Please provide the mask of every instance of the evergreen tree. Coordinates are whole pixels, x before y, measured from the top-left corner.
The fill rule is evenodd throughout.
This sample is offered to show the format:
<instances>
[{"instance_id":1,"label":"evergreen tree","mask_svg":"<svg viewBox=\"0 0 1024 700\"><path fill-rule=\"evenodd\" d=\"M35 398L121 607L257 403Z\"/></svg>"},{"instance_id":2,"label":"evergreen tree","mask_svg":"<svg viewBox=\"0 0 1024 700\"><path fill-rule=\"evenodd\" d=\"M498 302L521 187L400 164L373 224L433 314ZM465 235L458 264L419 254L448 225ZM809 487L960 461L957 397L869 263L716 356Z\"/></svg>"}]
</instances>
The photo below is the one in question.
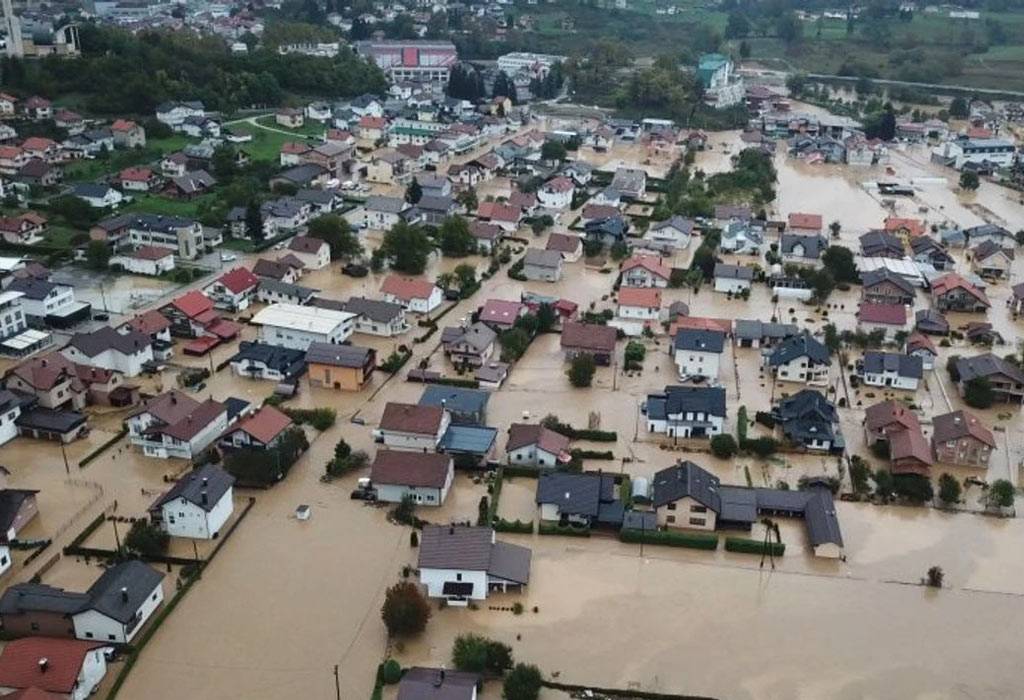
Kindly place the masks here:
<instances>
[{"instance_id":1,"label":"evergreen tree","mask_svg":"<svg viewBox=\"0 0 1024 700\"><path fill-rule=\"evenodd\" d=\"M247 237L256 242L262 241L264 237L263 221L259 203L256 199L251 199L246 207L245 218L245 228Z\"/></svg>"}]
</instances>

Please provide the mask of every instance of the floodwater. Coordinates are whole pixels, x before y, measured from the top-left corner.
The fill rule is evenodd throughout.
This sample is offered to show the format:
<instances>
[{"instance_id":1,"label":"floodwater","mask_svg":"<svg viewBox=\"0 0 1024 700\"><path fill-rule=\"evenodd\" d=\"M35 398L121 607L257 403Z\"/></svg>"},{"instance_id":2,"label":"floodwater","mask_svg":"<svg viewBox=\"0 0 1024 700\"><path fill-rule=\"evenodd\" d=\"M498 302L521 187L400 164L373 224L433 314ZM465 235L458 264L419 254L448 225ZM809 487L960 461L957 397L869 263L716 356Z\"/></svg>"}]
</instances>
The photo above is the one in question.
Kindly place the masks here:
<instances>
[{"instance_id":1,"label":"floodwater","mask_svg":"<svg viewBox=\"0 0 1024 700\"><path fill-rule=\"evenodd\" d=\"M571 682L734 698L1016 698L1022 656L1016 632L1024 618L1024 560L1019 553L1024 521L921 509L838 503L848 559L842 563L812 558L801 523L780 521L787 552L773 573L748 555L640 548L600 536L587 540L505 535L501 538L530 545L534 553L531 584L525 596L497 596L490 604L507 607L519 599L528 609L521 617L499 610L437 610L424 636L390 647L403 664L449 664L451 641L462 631L475 631L512 643L518 659L535 662L549 675ZM334 697L334 666L338 665L342 698L369 698L374 669L389 647L378 615L384 592L416 558L407 529L387 523L384 510L348 499L358 473L328 484L319 479L338 439L374 454L371 432L388 401L416 401L423 387L405 382L403 374L392 379L380 372L362 393L303 388L293 405L334 407L338 423L319 436L285 481L268 491L238 491L236 507L253 495L257 503L198 583L150 641L122 692L122 698L218 700L222 698ZM509 424L554 413L571 424L618 431L617 443L578 446L613 450L616 459L586 466L647 476L681 458L694 459L728 483L770 485L809 474L839 474L835 458L789 454L766 462L750 458L718 461L695 444L670 446L646 434L638 407L647 393L676 381L664 334L648 341L643 371L625 375L618 366L599 369L590 390L571 388L556 334L537 338L488 405L489 424L497 428L500 459ZM11 469L11 486L40 489L40 516L26 532L55 538L51 551L26 568L17 560L9 581L27 579L105 506L137 518L184 464L142 457L122 442L80 471L77 461L116 432L124 413L108 410L93 417L94 433L67 448L73 480L67 480L59 447L20 439L0 448L0 463ZM802 210L843 222L839 242L856 249L858 236L891 212L859 183L876 178L883 169L804 165L778 155L779 195L774 216ZM822 310L795 302L773 303L765 288L755 287L748 301L732 299L705 289L664 291L663 302L686 301L693 316L789 320L818 333L827 322L853 329L858 291L837 291ZM580 263L568 264L562 282L515 282L502 270L444 316L441 326L456 323L489 298L518 299L524 289L573 299L584 309L613 308L613 269ZM897 204L896 213L912 217L923 206L928 222L981 223L981 214L1016 223L1024 218L1018 197L988 184L966 198L942 182L922 185L914 199ZM730 430L740 404L752 415L800 386L772 383L761 371L758 350L726 348L720 379L728 394ZM1024 442L1018 409L975 411L996 430L998 447L986 478L1019 479ZM844 385L836 367L828 393L850 399L840 414L849 449L873 460L863 449L863 408L885 395ZM474 519L485 486L461 475L442 509L420 508L420 516L435 522ZM354 294L376 296L383 277L348 278L334 267L308 274L301 282L340 300ZM439 335L415 345L416 327L402 339L353 338L385 355L401 343L414 348L411 362L452 373L438 347ZM1010 281L991 286L989 319L1007 338L1000 355L1015 349L1022 333L1004 305L1024 263L1017 260ZM273 383L237 378L227 368L211 377L201 398L235 396L257 402L272 391ZM943 371L930 373L914 399L926 417L963 406ZM498 515L507 519L534 519L534 481L518 477L504 484ZM714 135L697 163L709 173L725 168L739 144L737 131ZM927 152L893 152L890 164L901 178L952 176L927 162ZM77 588L95 578L95 566L64 557L42 580ZM932 564L944 567L949 588L935 593L916 584ZM204 358L174 357L181 366L216 366L236 350L233 343ZM468 260L482 270L487 261L431 258L428 278ZM644 151L631 145L600 158L635 163ZM172 385L175 369L161 380L142 380L150 391ZM89 542L110 545L114 528L107 524ZM973 351L955 342L938 360ZM299 504L313 507L309 522L293 518ZM508 183L495 180L492 194L501 197ZM977 490L971 490L966 508L977 508ZM938 467L961 478L970 472ZM954 325L977 319L952 317Z\"/></svg>"}]
</instances>

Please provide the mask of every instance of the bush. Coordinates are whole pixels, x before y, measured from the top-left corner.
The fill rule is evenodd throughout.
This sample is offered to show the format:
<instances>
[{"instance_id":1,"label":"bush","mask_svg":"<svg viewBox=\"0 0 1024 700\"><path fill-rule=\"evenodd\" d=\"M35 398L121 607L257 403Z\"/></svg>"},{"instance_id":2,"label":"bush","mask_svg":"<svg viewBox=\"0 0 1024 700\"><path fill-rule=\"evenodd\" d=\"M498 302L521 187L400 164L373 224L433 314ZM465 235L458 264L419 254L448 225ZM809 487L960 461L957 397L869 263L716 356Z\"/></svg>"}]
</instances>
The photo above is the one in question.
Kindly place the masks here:
<instances>
[{"instance_id":1,"label":"bush","mask_svg":"<svg viewBox=\"0 0 1024 700\"><path fill-rule=\"evenodd\" d=\"M458 670L479 673L487 673L500 676L513 665L512 649L508 645L476 634L466 633L458 636L455 640L452 651L452 663Z\"/></svg>"},{"instance_id":2,"label":"bush","mask_svg":"<svg viewBox=\"0 0 1024 700\"><path fill-rule=\"evenodd\" d=\"M567 525L567 526L548 524L542 522L538 529L539 535L557 535L575 537L590 537L591 533L589 528L581 526L575 526Z\"/></svg>"},{"instance_id":3,"label":"bush","mask_svg":"<svg viewBox=\"0 0 1024 700\"><path fill-rule=\"evenodd\" d=\"M735 439L730 434L724 433L716 435L711 438L710 445L712 451L715 456L724 459L732 457L736 454L738 447Z\"/></svg>"},{"instance_id":4,"label":"bush","mask_svg":"<svg viewBox=\"0 0 1024 700\"><path fill-rule=\"evenodd\" d=\"M394 659L389 659L381 665L379 676L381 682L385 685L391 685L396 684L401 680L402 674L402 670L400 664Z\"/></svg>"},{"instance_id":5,"label":"bush","mask_svg":"<svg viewBox=\"0 0 1024 700\"><path fill-rule=\"evenodd\" d=\"M1015 498L1014 489L1012 483L1006 480L1000 479L991 484L985 496L986 503L991 507L1008 508L1013 506Z\"/></svg>"},{"instance_id":6,"label":"bush","mask_svg":"<svg viewBox=\"0 0 1024 700\"><path fill-rule=\"evenodd\" d=\"M925 582L927 586L935 588L943 588L944 573L941 567L937 566L933 566L928 569Z\"/></svg>"},{"instance_id":7,"label":"bush","mask_svg":"<svg viewBox=\"0 0 1024 700\"><path fill-rule=\"evenodd\" d=\"M739 446L742 450L750 452L763 459L767 458L776 452L778 447L778 442L773 438L765 436L752 439L749 439Z\"/></svg>"},{"instance_id":8,"label":"bush","mask_svg":"<svg viewBox=\"0 0 1024 700\"><path fill-rule=\"evenodd\" d=\"M410 495L406 495L398 505L393 510L391 514L395 521L407 525L415 525L415 503Z\"/></svg>"},{"instance_id":9,"label":"bush","mask_svg":"<svg viewBox=\"0 0 1024 700\"><path fill-rule=\"evenodd\" d=\"M309 424L315 429L322 432L328 429L334 425L336 421L336 411L331 408L300 409L296 408L285 408L284 411L297 425Z\"/></svg>"},{"instance_id":10,"label":"bush","mask_svg":"<svg viewBox=\"0 0 1024 700\"><path fill-rule=\"evenodd\" d=\"M785 544L777 542L765 542L747 538L737 537L725 537L725 550L732 552L754 554L758 555L765 554L770 554L774 556L783 556L785 552Z\"/></svg>"},{"instance_id":11,"label":"bush","mask_svg":"<svg viewBox=\"0 0 1024 700\"><path fill-rule=\"evenodd\" d=\"M229 451L224 460L224 468L243 485L266 486L274 484L285 476L298 458L308 449L309 444L304 431L299 428L290 428L275 448L267 449L242 449Z\"/></svg>"},{"instance_id":12,"label":"bush","mask_svg":"<svg viewBox=\"0 0 1024 700\"><path fill-rule=\"evenodd\" d=\"M614 454L611 450L605 451L573 449L570 452L571 456L577 459L614 460L615 458Z\"/></svg>"},{"instance_id":13,"label":"bush","mask_svg":"<svg viewBox=\"0 0 1024 700\"><path fill-rule=\"evenodd\" d=\"M954 504L958 503L961 497L962 489L958 479L947 473L943 473L939 479L939 499L946 504Z\"/></svg>"},{"instance_id":14,"label":"bush","mask_svg":"<svg viewBox=\"0 0 1024 700\"><path fill-rule=\"evenodd\" d=\"M578 429L566 423L562 423L558 417L554 414L550 414L541 419L541 424L545 427L551 430L571 439L585 440L597 442L613 442L617 441L617 433L613 431L607 431L588 429Z\"/></svg>"},{"instance_id":15,"label":"bush","mask_svg":"<svg viewBox=\"0 0 1024 700\"><path fill-rule=\"evenodd\" d=\"M146 520L137 520L132 525L125 539L125 547L129 552L146 556L158 556L166 554L169 546L170 535Z\"/></svg>"},{"instance_id":16,"label":"bush","mask_svg":"<svg viewBox=\"0 0 1024 700\"><path fill-rule=\"evenodd\" d=\"M934 497L934 492L931 480L927 477L915 474L898 474L893 476L893 490L896 495L910 502L919 504L932 501Z\"/></svg>"},{"instance_id":17,"label":"bush","mask_svg":"<svg viewBox=\"0 0 1024 700\"><path fill-rule=\"evenodd\" d=\"M411 351L407 353L392 352L380 366L381 370L389 374L397 373L404 365L412 355Z\"/></svg>"},{"instance_id":18,"label":"bush","mask_svg":"<svg viewBox=\"0 0 1024 700\"><path fill-rule=\"evenodd\" d=\"M571 362L570 367L567 371L567 375L572 386L579 388L585 388L591 386L596 370L596 363L594 357L587 353L582 353L575 356Z\"/></svg>"},{"instance_id":19,"label":"bush","mask_svg":"<svg viewBox=\"0 0 1024 700\"><path fill-rule=\"evenodd\" d=\"M991 407L995 400L995 393L991 383L986 377L976 377L966 382L964 389L964 401L973 408L984 409Z\"/></svg>"},{"instance_id":20,"label":"bush","mask_svg":"<svg viewBox=\"0 0 1024 700\"><path fill-rule=\"evenodd\" d=\"M538 700L542 684L542 676L537 666L520 663L505 677L502 696L504 700Z\"/></svg>"},{"instance_id":21,"label":"bush","mask_svg":"<svg viewBox=\"0 0 1024 700\"><path fill-rule=\"evenodd\" d=\"M402 581L389 588L386 593L386 598L381 610L381 615L390 636L412 635L423 631L431 616L431 610L430 605L416 584L406 581Z\"/></svg>"},{"instance_id":22,"label":"bush","mask_svg":"<svg viewBox=\"0 0 1024 700\"><path fill-rule=\"evenodd\" d=\"M646 348L643 343L636 341L630 341L625 348L624 359L624 368L627 370L641 369L646 353Z\"/></svg>"},{"instance_id":23,"label":"bush","mask_svg":"<svg viewBox=\"0 0 1024 700\"><path fill-rule=\"evenodd\" d=\"M628 543L638 543L643 542L647 544L662 545L707 550L716 550L718 545L718 535L712 534L666 531L657 530L649 531L630 529L624 529L619 534L620 541Z\"/></svg>"},{"instance_id":24,"label":"bush","mask_svg":"<svg viewBox=\"0 0 1024 700\"><path fill-rule=\"evenodd\" d=\"M512 521L508 521L498 518L492 524L493 529L497 532L503 532L523 534L532 534L533 530L533 521L522 522L518 520Z\"/></svg>"},{"instance_id":25,"label":"bush","mask_svg":"<svg viewBox=\"0 0 1024 700\"><path fill-rule=\"evenodd\" d=\"M853 492L858 495L865 495L871 492L870 486L868 482L870 477L870 471L865 460L858 455L851 456L849 471Z\"/></svg>"}]
</instances>

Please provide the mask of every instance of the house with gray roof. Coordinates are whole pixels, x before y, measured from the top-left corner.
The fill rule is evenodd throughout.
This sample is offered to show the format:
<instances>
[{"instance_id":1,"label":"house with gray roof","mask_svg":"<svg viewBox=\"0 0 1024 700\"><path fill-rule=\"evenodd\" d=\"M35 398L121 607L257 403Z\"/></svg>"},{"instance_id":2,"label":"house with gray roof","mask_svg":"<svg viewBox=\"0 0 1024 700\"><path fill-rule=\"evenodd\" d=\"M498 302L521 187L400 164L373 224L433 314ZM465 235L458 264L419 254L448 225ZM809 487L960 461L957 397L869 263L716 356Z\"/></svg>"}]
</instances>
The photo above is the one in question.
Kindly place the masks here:
<instances>
[{"instance_id":1,"label":"house with gray roof","mask_svg":"<svg viewBox=\"0 0 1024 700\"><path fill-rule=\"evenodd\" d=\"M967 386L973 379L986 379L993 391L997 401L1012 403L1024 403L1024 371L1015 365L991 353L986 353L978 356L959 358L955 365L958 390L962 397L965 393Z\"/></svg>"},{"instance_id":2,"label":"house with gray roof","mask_svg":"<svg viewBox=\"0 0 1024 700\"><path fill-rule=\"evenodd\" d=\"M888 352L868 351L857 366L865 385L916 391L923 375L923 362L920 356Z\"/></svg>"},{"instance_id":3,"label":"house with gray roof","mask_svg":"<svg viewBox=\"0 0 1024 700\"><path fill-rule=\"evenodd\" d=\"M754 269L750 267L723 263L717 263L714 267L714 291L736 294L750 289L754 276Z\"/></svg>"},{"instance_id":4,"label":"house with gray roof","mask_svg":"<svg viewBox=\"0 0 1024 700\"><path fill-rule=\"evenodd\" d=\"M798 382L814 385L827 385L831 363L831 358L827 347L808 333L804 333L786 339L765 356L765 361L773 375L779 381Z\"/></svg>"},{"instance_id":5,"label":"house with gray roof","mask_svg":"<svg viewBox=\"0 0 1024 700\"><path fill-rule=\"evenodd\" d=\"M438 406L449 412L452 424L469 425L483 425L486 421L486 410L490 396L489 392L473 389L436 384L425 388L419 402L419 406Z\"/></svg>"},{"instance_id":6,"label":"house with gray roof","mask_svg":"<svg viewBox=\"0 0 1024 700\"><path fill-rule=\"evenodd\" d=\"M783 262L807 266L820 267L822 254L828 246L828 241L820 235L807 235L791 233L786 233L781 236L779 249Z\"/></svg>"},{"instance_id":7,"label":"house with gray roof","mask_svg":"<svg viewBox=\"0 0 1024 700\"><path fill-rule=\"evenodd\" d=\"M352 297L341 305L341 310L356 314L354 332L387 337L391 337L407 332L409 327L405 314L405 307L401 304L359 297ZM319 305L318 299L313 305Z\"/></svg>"},{"instance_id":8,"label":"house with gray roof","mask_svg":"<svg viewBox=\"0 0 1024 700\"><path fill-rule=\"evenodd\" d=\"M319 290L313 288L269 278L263 278L259 282L256 292L256 297L259 302L267 304L277 304L282 303L303 306L312 302Z\"/></svg>"},{"instance_id":9,"label":"house with gray roof","mask_svg":"<svg viewBox=\"0 0 1024 700\"><path fill-rule=\"evenodd\" d=\"M485 600L492 591L522 591L529 583L532 552L529 548L498 541L492 528L448 525L429 525L423 528L420 540L417 566L420 582L426 589L428 597L444 599L451 605L465 606L472 600Z\"/></svg>"},{"instance_id":10,"label":"house with gray roof","mask_svg":"<svg viewBox=\"0 0 1024 700\"><path fill-rule=\"evenodd\" d=\"M884 267L864 272L861 276L862 286L861 297L863 301L874 304L907 305L913 305L916 295L916 289L906 278Z\"/></svg>"},{"instance_id":11,"label":"house with gray roof","mask_svg":"<svg viewBox=\"0 0 1024 700\"><path fill-rule=\"evenodd\" d=\"M590 527L602 525L618 529L621 525L625 511L625 505L619 498L617 485L613 474L589 472L581 473L551 471L541 473L537 481L535 501L540 508L540 517L543 522Z\"/></svg>"},{"instance_id":12,"label":"house with gray roof","mask_svg":"<svg viewBox=\"0 0 1024 700\"><path fill-rule=\"evenodd\" d=\"M466 365L474 367L482 366L493 354L498 336L494 330L482 322L477 322L465 327L448 327L442 330L441 343L444 352L454 365Z\"/></svg>"},{"instance_id":13,"label":"house with gray roof","mask_svg":"<svg viewBox=\"0 0 1024 700\"><path fill-rule=\"evenodd\" d=\"M122 333L109 326L105 326L89 333L77 333L72 336L67 346L61 350L62 354L73 362L84 365L119 372L128 377L134 377L140 374L147 363L153 361L153 353L152 342L148 335L129 329Z\"/></svg>"},{"instance_id":14,"label":"house with gray roof","mask_svg":"<svg viewBox=\"0 0 1024 700\"><path fill-rule=\"evenodd\" d=\"M647 432L662 434L674 439L681 438L709 438L723 432L726 415L726 393L723 387L669 385L663 392L648 394L642 410L646 415Z\"/></svg>"},{"instance_id":15,"label":"house with gray roof","mask_svg":"<svg viewBox=\"0 0 1024 700\"><path fill-rule=\"evenodd\" d=\"M215 539L233 513L233 487L236 479L216 464L206 464L182 476L148 508L152 522L173 537L181 537L193 539Z\"/></svg>"},{"instance_id":16,"label":"house with gray roof","mask_svg":"<svg viewBox=\"0 0 1024 700\"><path fill-rule=\"evenodd\" d=\"M239 345L239 351L229 359L232 370L237 376L253 379L260 379L278 382L295 380L306 371L306 352L281 346L258 342L242 341Z\"/></svg>"},{"instance_id":17,"label":"house with gray roof","mask_svg":"<svg viewBox=\"0 0 1024 700\"><path fill-rule=\"evenodd\" d=\"M681 216L675 215L663 221L658 222L650 226L643 236L643 243L644 247L663 252L669 253L684 249L689 245L693 232L694 222Z\"/></svg>"},{"instance_id":18,"label":"house with gray roof","mask_svg":"<svg viewBox=\"0 0 1024 700\"><path fill-rule=\"evenodd\" d=\"M721 250L737 254L759 255L763 251L765 242L764 235L764 229L750 221L742 221L737 220L729 222L723 227L719 246Z\"/></svg>"},{"instance_id":19,"label":"house with gray roof","mask_svg":"<svg viewBox=\"0 0 1024 700\"><path fill-rule=\"evenodd\" d=\"M681 328L676 333L670 349L680 377L704 377L714 379L718 377L721 356L724 350L725 334L721 331L702 329Z\"/></svg>"},{"instance_id":20,"label":"house with gray roof","mask_svg":"<svg viewBox=\"0 0 1024 700\"><path fill-rule=\"evenodd\" d=\"M733 324L733 336L738 347L747 348L770 348L799 333L798 327L794 324L786 323L769 322L754 320L736 319Z\"/></svg>"},{"instance_id":21,"label":"house with gray roof","mask_svg":"<svg viewBox=\"0 0 1024 700\"><path fill-rule=\"evenodd\" d=\"M772 412L773 417L780 426L784 437L793 445L811 450L841 453L845 447L845 442L840 429L838 414L834 405L815 389L804 389L789 397L782 399Z\"/></svg>"},{"instance_id":22,"label":"house with gray roof","mask_svg":"<svg viewBox=\"0 0 1024 700\"><path fill-rule=\"evenodd\" d=\"M398 685L397 700L477 700L479 690L482 686L482 677L475 673L439 668L412 667L405 671Z\"/></svg>"},{"instance_id":23,"label":"house with gray roof","mask_svg":"<svg viewBox=\"0 0 1024 700\"><path fill-rule=\"evenodd\" d=\"M563 255L555 250L542 250L538 248L528 248L523 259L524 264L523 273L528 280L554 282L559 281L562 276Z\"/></svg>"}]
</instances>

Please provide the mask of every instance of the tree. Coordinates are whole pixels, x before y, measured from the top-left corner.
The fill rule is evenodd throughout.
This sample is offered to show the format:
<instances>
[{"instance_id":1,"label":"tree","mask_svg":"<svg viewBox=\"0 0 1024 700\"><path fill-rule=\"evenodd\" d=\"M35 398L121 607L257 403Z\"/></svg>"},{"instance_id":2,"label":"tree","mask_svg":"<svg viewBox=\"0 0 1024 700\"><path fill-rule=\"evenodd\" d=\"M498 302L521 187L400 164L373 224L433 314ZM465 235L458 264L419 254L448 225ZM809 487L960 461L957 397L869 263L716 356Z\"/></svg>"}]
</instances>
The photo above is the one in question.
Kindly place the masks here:
<instances>
[{"instance_id":1,"label":"tree","mask_svg":"<svg viewBox=\"0 0 1024 700\"><path fill-rule=\"evenodd\" d=\"M477 287L476 270L474 266L466 263L460 263L453 271L454 282L458 285L461 294L464 298Z\"/></svg>"},{"instance_id":2,"label":"tree","mask_svg":"<svg viewBox=\"0 0 1024 700\"><path fill-rule=\"evenodd\" d=\"M836 282L855 283L860 279L856 266L853 253L847 247L832 245L827 248L822 257L823 266L829 271Z\"/></svg>"},{"instance_id":3,"label":"tree","mask_svg":"<svg viewBox=\"0 0 1024 700\"><path fill-rule=\"evenodd\" d=\"M357 235L351 228L347 220L335 214L326 214L309 221L307 235L324 241L330 246L330 255L332 260L349 259L361 257L364 251Z\"/></svg>"},{"instance_id":4,"label":"tree","mask_svg":"<svg viewBox=\"0 0 1024 700\"><path fill-rule=\"evenodd\" d=\"M452 257L464 257L478 251L478 243L470 231L467 220L460 216L450 216L444 220L439 229L438 238L440 249L445 256Z\"/></svg>"},{"instance_id":5,"label":"tree","mask_svg":"<svg viewBox=\"0 0 1024 700\"><path fill-rule=\"evenodd\" d=\"M540 671L536 666L518 663L505 678L503 685L503 700L537 700L542 686L542 677Z\"/></svg>"},{"instance_id":6,"label":"tree","mask_svg":"<svg viewBox=\"0 0 1024 700\"><path fill-rule=\"evenodd\" d=\"M832 237L837 238L839 237L841 229L841 223L838 221L834 221L829 224L829 227Z\"/></svg>"},{"instance_id":7,"label":"tree","mask_svg":"<svg viewBox=\"0 0 1024 700\"><path fill-rule=\"evenodd\" d=\"M985 497L986 504L991 507L1004 508L1009 508L1013 506L1015 498L1014 488L1011 482L1003 479L998 479L992 483L989 487Z\"/></svg>"},{"instance_id":8,"label":"tree","mask_svg":"<svg viewBox=\"0 0 1024 700\"><path fill-rule=\"evenodd\" d=\"M519 359L525 353L528 348L530 343L530 339L527 333L521 328L513 328L503 332L500 337L501 347L501 358L503 362L513 362Z\"/></svg>"},{"instance_id":9,"label":"tree","mask_svg":"<svg viewBox=\"0 0 1024 700\"><path fill-rule=\"evenodd\" d=\"M801 22L794 12L788 11L779 16L776 22L775 26L777 37L787 45L792 45L799 42L802 38L803 28Z\"/></svg>"},{"instance_id":10,"label":"tree","mask_svg":"<svg viewBox=\"0 0 1024 700\"><path fill-rule=\"evenodd\" d=\"M966 382L964 390L964 399L967 404L972 407L982 409L989 408L995 402L995 394L991 382L985 377L975 377Z\"/></svg>"},{"instance_id":11,"label":"tree","mask_svg":"<svg viewBox=\"0 0 1024 700\"><path fill-rule=\"evenodd\" d=\"M751 50L749 42L745 39L740 42L739 49L739 54L741 59L748 59L751 55Z\"/></svg>"},{"instance_id":12,"label":"tree","mask_svg":"<svg viewBox=\"0 0 1024 700\"><path fill-rule=\"evenodd\" d=\"M959 185L961 189L969 191L974 191L978 189L980 185L980 180L979 175L975 172L969 171L965 171L961 173L959 180Z\"/></svg>"},{"instance_id":13,"label":"tree","mask_svg":"<svg viewBox=\"0 0 1024 700\"><path fill-rule=\"evenodd\" d=\"M893 490L897 496L913 503L926 503L934 500L934 490L930 478L917 474L898 474L893 476Z\"/></svg>"},{"instance_id":14,"label":"tree","mask_svg":"<svg viewBox=\"0 0 1024 700\"><path fill-rule=\"evenodd\" d=\"M234 147L230 145L225 144L216 148L211 161L214 175L221 180L227 180L234 176L238 170L238 166Z\"/></svg>"},{"instance_id":15,"label":"tree","mask_svg":"<svg viewBox=\"0 0 1024 700\"><path fill-rule=\"evenodd\" d=\"M408 581L402 581L389 588L386 593L386 598L381 610L382 618L390 636L414 635L423 631L431 616L431 610L428 602L416 584Z\"/></svg>"},{"instance_id":16,"label":"tree","mask_svg":"<svg viewBox=\"0 0 1024 700\"><path fill-rule=\"evenodd\" d=\"M248 201L245 213L245 226L246 236L251 240L255 242L263 241L264 235L264 230L262 214L259 201L253 198Z\"/></svg>"},{"instance_id":17,"label":"tree","mask_svg":"<svg viewBox=\"0 0 1024 700\"><path fill-rule=\"evenodd\" d=\"M557 321L557 316L551 304L547 303L542 303L538 308L536 313L537 321L537 333L546 333L551 331Z\"/></svg>"},{"instance_id":18,"label":"tree","mask_svg":"<svg viewBox=\"0 0 1024 700\"><path fill-rule=\"evenodd\" d=\"M730 458L736 454L738 447L735 439L731 434L723 433L711 437L710 446L713 454L717 457L724 459Z\"/></svg>"},{"instance_id":19,"label":"tree","mask_svg":"<svg viewBox=\"0 0 1024 700\"><path fill-rule=\"evenodd\" d=\"M429 254L433 251L434 246L421 227L404 222L398 223L385 234L379 250L382 258L388 261L392 269L411 275L420 275L426 268Z\"/></svg>"},{"instance_id":20,"label":"tree","mask_svg":"<svg viewBox=\"0 0 1024 700\"><path fill-rule=\"evenodd\" d=\"M824 326L824 343L829 350L830 354L835 354L840 349L842 341L837 328L834 323L829 323Z\"/></svg>"},{"instance_id":21,"label":"tree","mask_svg":"<svg viewBox=\"0 0 1024 700\"><path fill-rule=\"evenodd\" d=\"M499 676L513 666L512 647L497 641L488 639L477 634L467 633L458 636L453 644L452 655L452 663L458 670L479 673L488 673Z\"/></svg>"},{"instance_id":22,"label":"tree","mask_svg":"<svg viewBox=\"0 0 1024 700\"><path fill-rule=\"evenodd\" d=\"M170 539L170 535L146 520L141 519L133 523L124 541L125 548L130 552L146 556L157 556L165 554L168 550Z\"/></svg>"},{"instance_id":23,"label":"tree","mask_svg":"<svg viewBox=\"0 0 1024 700\"><path fill-rule=\"evenodd\" d=\"M962 490L959 481L954 477L947 473L943 473L939 479L939 499L946 504L954 504L958 503L961 497Z\"/></svg>"},{"instance_id":24,"label":"tree","mask_svg":"<svg viewBox=\"0 0 1024 700\"><path fill-rule=\"evenodd\" d=\"M966 119L969 115L969 106L967 100L961 96L955 96L952 100L949 107L949 113L951 117L958 119Z\"/></svg>"},{"instance_id":25,"label":"tree","mask_svg":"<svg viewBox=\"0 0 1024 700\"><path fill-rule=\"evenodd\" d=\"M76 228L87 229L99 220L103 211L93 207L84 200L75 196L68 195L55 198L50 203L50 212L64 219L67 223Z\"/></svg>"},{"instance_id":26,"label":"tree","mask_svg":"<svg viewBox=\"0 0 1024 700\"><path fill-rule=\"evenodd\" d=\"M415 204L419 202L423 195L422 188L415 176L410 182L406 189L405 196L406 201L411 204Z\"/></svg>"},{"instance_id":27,"label":"tree","mask_svg":"<svg viewBox=\"0 0 1024 700\"><path fill-rule=\"evenodd\" d=\"M467 212L473 212L477 209L479 204L475 189L469 188L456 195L456 201L465 208Z\"/></svg>"},{"instance_id":28,"label":"tree","mask_svg":"<svg viewBox=\"0 0 1024 700\"><path fill-rule=\"evenodd\" d=\"M97 270L103 270L107 269L111 255L111 250L108 244L104 241L90 241L86 249L86 258L88 266L92 269Z\"/></svg>"},{"instance_id":29,"label":"tree","mask_svg":"<svg viewBox=\"0 0 1024 700\"><path fill-rule=\"evenodd\" d=\"M627 345L624 352L624 365L627 370L634 369L640 369L646 354L646 347L642 342L634 341L630 341Z\"/></svg>"},{"instance_id":30,"label":"tree","mask_svg":"<svg viewBox=\"0 0 1024 700\"><path fill-rule=\"evenodd\" d=\"M886 106L886 109L882 115L879 124L879 138L885 141L890 141L894 139L895 135L896 121L896 117L891 104Z\"/></svg>"},{"instance_id":31,"label":"tree","mask_svg":"<svg viewBox=\"0 0 1024 700\"><path fill-rule=\"evenodd\" d=\"M878 497L885 499L891 498L894 490L893 479L892 473L887 470L879 469L874 473L875 488L875 492Z\"/></svg>"},{"instance_id":32,"label":"tree","mask_svg":"<svg viewBox=\"0 0 1024 700\"><path fill-rule=\"evenodd\" d=\"M514 83L504 71L500 71L495 78L492 90L492 97L508 97L514 104L516 97L516 89Z\"/></svg>"},{"instance_id":33,"label":"tree","mask_svg":"<svg viewBox=\"0 0 1024 700\"><path fill-rule=\"evenodd\" d=\"M541 157L545 160L563 162L567 155L567 150L565 146L562 142L554 140L546 140L542 145L541 152Z\"/></svg>"},{"instance_id":34,"label":"tree","mask_svg":"<svg viewBox=\"0 0 1024 700\"><path fill-rule=\"evenodd\" d=\"M737 12L733 12L729 14L724 34L725 39L733 39L746 37L750 31L750 22L745 16Z\"/></svg>"},{"instance_id":35,"label":"tree","mask_svg":"<svg viewBox=\"0 0 1024 700\"><path fill-rule=\"evenodd\" d=\"M938 566L932 566L927 570L925 582L927 586L934 588L942 588L944 580L944 573L942 568Z\"/></svg>"},{"instance_id":36,"label":"tree","mask_svg":"<svg viewBox=\"0 0 1024 700\"><path fill-rule=\"evenodd\" d=\"M858 455L854 455L850 460L849 473L853 490L858 496L863 496L868 494L871 490L868 482L870 477L870 471L865 460Z\"/></svg>"},{"instance_id":37,"label":"tree","mask_svg":"<svg viewBox=\"0 0 1024 700\"><path fill-rule=\"evenodd\" d=\"M582 388L590 387L594 376L596 372L596 363L594 357L588 353L580 353L573 358L567 373L569 380L573 387Z\"/></svg>"}]
</instances>

